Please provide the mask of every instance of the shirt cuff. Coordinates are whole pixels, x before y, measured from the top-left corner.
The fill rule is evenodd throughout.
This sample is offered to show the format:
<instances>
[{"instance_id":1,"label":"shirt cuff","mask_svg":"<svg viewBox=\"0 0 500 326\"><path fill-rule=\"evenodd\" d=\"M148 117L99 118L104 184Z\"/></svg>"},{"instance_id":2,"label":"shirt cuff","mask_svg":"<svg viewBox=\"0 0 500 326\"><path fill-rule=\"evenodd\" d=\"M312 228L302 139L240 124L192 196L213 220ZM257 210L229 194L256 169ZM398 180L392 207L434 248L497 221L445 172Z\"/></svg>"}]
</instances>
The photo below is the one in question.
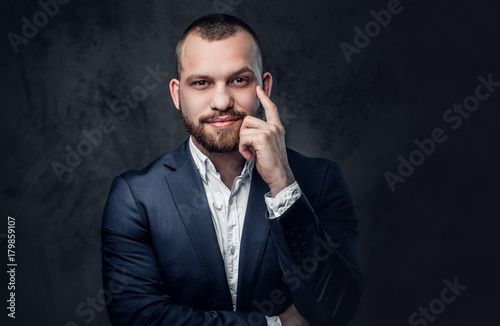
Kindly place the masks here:
<instances>
[{"instance_id":1,"label":"shirt cuff","mask_svg":"<svg viewBox=\"0 0 500 326\"><path fill-rule=\"evenodd\" d=\"M271 192L265 193L265 201L267 206L270 219L278 218L280 216L299 199L302 194L302 192L296 180L295 182L283 189L277 194L275 198L271 197Z\"/></svg>"},{"instance_id":2,"label":"shirt cuff","mask_svg":"<svg viewBox=\"0 0 500 326\"><path fill-rule=\"evenodd\" d=\"M282 326L281 319L280 321L279 316L274 316L268 317L270 316L265 316L265 317L267 321L267 325L270 326Z\"/></svg>"}]
</instances>

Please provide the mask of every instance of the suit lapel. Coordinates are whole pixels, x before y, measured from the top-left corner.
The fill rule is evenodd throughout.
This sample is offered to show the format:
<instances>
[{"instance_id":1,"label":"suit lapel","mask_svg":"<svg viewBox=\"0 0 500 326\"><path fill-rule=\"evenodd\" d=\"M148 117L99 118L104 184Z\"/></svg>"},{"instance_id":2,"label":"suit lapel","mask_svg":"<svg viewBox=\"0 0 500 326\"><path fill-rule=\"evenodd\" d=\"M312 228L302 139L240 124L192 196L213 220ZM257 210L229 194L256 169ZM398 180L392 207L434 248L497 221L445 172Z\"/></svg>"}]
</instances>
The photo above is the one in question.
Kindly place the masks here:
<instances>
[{"instance_id":1,"label":"suit lapel","mask_svg":"<svg viewBox=\"0 0 500 326\"><path fill-rule=\"evenodd\" d=\"M255 168L253 172L251 188L249 196L242 235L239 262L239 269L237 297L237 309L244 309L250 307L252 296L256 285L257 277L259 272L267 242L269 233L269 226L265 216L267 208L264 199L265 193L269 191L269 188Z\"/></svg>"},{"instance_id":2,"label":"suit lapel","mask_svg":"<svg viewBox=\"0 0 500 326\"><path fill-rule=\"evenodd\" d=\"M205 191L200 177L191 155L187 140L179 149L167 155L165 165L173 170L172 172L167 175L166 179L183 223L188 233L199 260L205 271L208 279L216 296L222 307L227 308L232 306L230 294L225 271L224 264L220 251Z\"/></svg>"}]
</instances>

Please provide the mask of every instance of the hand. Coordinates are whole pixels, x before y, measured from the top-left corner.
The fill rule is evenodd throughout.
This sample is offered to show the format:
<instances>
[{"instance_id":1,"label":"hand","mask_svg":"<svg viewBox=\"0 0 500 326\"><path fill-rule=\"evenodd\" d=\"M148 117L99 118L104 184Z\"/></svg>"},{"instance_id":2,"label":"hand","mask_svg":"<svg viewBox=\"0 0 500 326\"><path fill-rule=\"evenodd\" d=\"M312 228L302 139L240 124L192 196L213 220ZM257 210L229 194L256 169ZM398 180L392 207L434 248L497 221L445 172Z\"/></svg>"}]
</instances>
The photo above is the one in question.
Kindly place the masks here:
<instances>
[{"instance_id":1,"label":"hand","mask_svg":"<svg viewBox=\"0 0 500 326\"><path fill-rule=\"evenodd\" d=\"M293 303L285 312L280 315L279 316L283 326L310 326L310 325L300 314L295 307Z\"/></svg>"},{"instance_id":2,"label":"hand","mask_svg":"<svg viewBox=\"0 0 500 326\"><path fill-rule=\"evenodd\" d=\"M295 179L289 166L286 152L285 137L285 131L280 119L276 105L272 102L260 86L256 86L257 95L265 111L267 122L252 116L246 116L243 121L240 131L240 137L239 150L245 159L250 160L255 160L257 169L264 180L269 186L271 191L271 196L274 197L283 189L293 183Z\"/></svg>"}]
</instances>

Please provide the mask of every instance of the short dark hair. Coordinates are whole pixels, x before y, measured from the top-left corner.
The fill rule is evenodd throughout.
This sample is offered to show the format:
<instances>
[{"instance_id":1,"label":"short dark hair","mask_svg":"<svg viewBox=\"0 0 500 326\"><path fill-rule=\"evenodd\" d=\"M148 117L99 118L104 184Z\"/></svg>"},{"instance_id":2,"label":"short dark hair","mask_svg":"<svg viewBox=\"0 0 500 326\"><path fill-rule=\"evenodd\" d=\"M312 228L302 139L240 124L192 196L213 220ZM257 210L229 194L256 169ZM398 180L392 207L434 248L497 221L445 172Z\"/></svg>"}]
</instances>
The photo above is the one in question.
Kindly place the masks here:
<instances>
[{"instance_id":1,"label":"short dark hair","mask_svg":"<svg viewBox=\"0 0 500 326\"><path fill-rule=\"evenodd\" d=\"M234 35L237 31L245 31L249 33L255 42L256 48L256 53L258 65L262 74L263 70L261 48L261 44L256 34L250 26L240 19L234 16L225 14L208 14L198 19L188 26L182 35L176 46L176 58L177 76L179 79L182 68L180 59L181 51L186 39L190 34L194 34L205 40L212 41L222 40Z\"/></svg>"}]
</instances>

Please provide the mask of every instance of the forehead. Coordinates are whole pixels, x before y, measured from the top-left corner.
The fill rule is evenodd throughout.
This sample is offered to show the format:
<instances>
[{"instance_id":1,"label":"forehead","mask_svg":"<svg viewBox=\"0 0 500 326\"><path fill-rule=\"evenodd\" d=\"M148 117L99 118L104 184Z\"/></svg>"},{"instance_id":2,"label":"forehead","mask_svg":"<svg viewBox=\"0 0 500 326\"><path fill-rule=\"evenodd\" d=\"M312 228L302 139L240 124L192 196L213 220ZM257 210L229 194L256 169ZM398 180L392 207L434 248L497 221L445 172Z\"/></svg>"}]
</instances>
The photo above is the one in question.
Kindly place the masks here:
<instances>
[{"instance_id":1,"label":"forehead","mask_svg":"<svg viewBox=\"0 0 500 326\"><path fill-rule=\"evenodd\" d=\"M181 55L182 71L185 76L193 72L203 74L226 73L248 66L257 74L258 70L258 66L256 54L257 52L255 42L249 33L245 31L237 31L235 34L225 39L212 41L206 40L195 34L190 34L186 39L182 49Z\"/></svg>"}]
</instances>

